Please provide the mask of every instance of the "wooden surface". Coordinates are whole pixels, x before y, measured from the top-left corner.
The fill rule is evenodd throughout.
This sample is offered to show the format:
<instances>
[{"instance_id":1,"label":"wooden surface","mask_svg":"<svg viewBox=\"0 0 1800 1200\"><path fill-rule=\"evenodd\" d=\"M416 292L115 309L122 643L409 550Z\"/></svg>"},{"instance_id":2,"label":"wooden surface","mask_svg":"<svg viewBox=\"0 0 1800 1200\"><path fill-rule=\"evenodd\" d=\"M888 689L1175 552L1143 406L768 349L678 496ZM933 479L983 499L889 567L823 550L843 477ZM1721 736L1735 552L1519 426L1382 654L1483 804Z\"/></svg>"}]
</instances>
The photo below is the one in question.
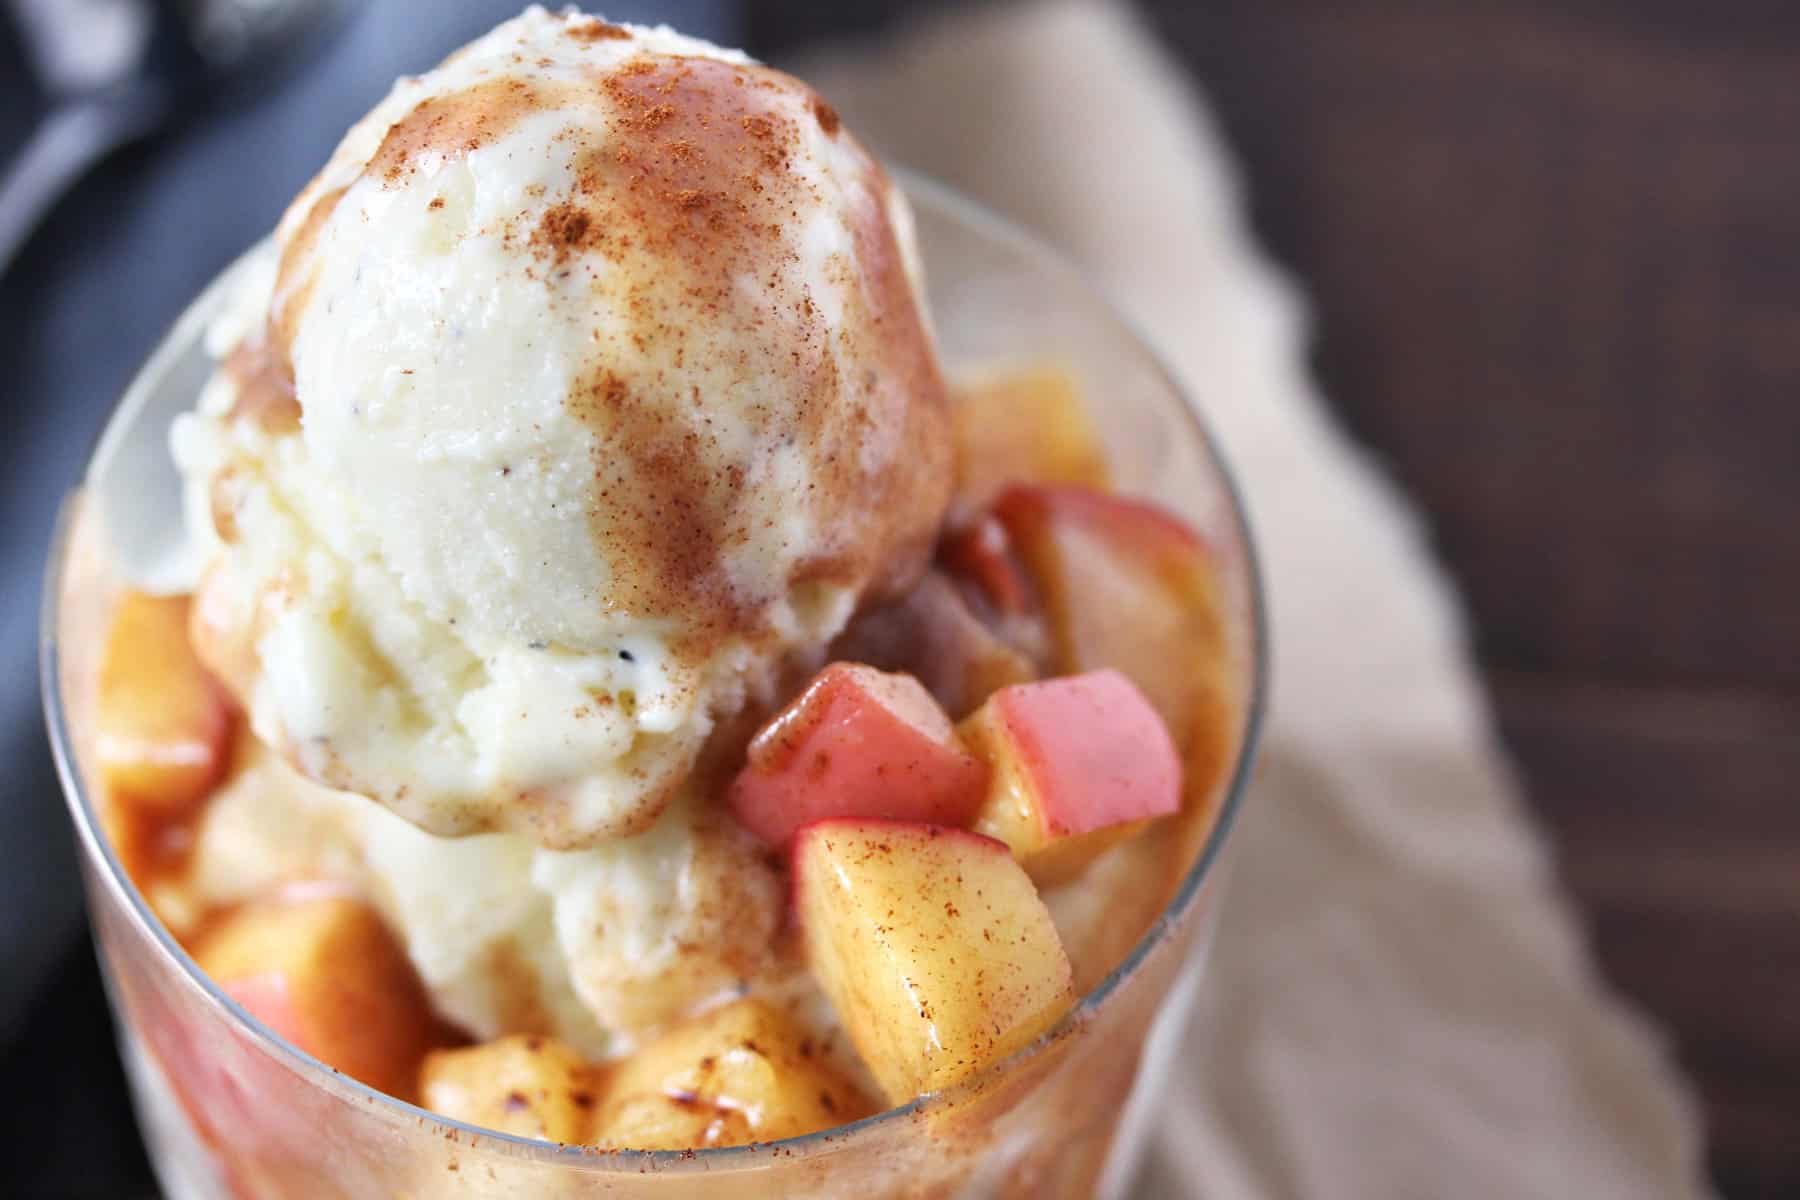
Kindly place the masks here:
<instances>
[{"instance_id":1,"label":"wooden surface","mask_svg":"<svg viewBox=\"0 0 1800 1200\"><path fill-rule=\"evenodd\" d=\"M1609 1L1413 4L1294 0L1215 5L1146 0L1155 22L1208 87L1247 166L1262 236L1308 285L1318 310L1317 368L1342 414L1426 509L1440 550L1465 588L1506 741L1522 766L1532 802L1560 842L1562 877L1583 908L1601 963L1614 984L1662 1022L1703 1095L1715 1176L1728 1196L1800 1196L1800 813L1791 779L1800 778L1800 205L1800 5Z\"/></svg>"}]
</instances>

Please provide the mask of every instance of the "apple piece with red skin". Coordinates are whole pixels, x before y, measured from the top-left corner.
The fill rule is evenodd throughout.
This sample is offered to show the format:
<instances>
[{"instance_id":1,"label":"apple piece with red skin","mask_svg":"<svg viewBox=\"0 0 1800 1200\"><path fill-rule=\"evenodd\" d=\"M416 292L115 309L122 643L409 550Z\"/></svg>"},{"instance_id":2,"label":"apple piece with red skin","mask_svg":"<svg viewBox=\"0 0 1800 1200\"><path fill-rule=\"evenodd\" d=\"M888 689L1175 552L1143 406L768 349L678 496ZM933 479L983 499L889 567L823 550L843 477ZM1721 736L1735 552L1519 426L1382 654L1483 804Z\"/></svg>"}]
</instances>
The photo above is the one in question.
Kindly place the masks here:
<instances>
[{"instance_id":1,"label":"apple piece with red skin","mask_svg":"<svg viewBox=\"0 0 1800 1200\"><path fill-rule=\"evenodd\" d=\"M1049 624L1055 670L1067 675L1114 667L1133 681L1162 716L1184 763L1188 801L1205 804L1214 796L1234 753L1240 703L1222 588L1212 548L1183 521L1153 504L1074 486L1020 486L1007 489L996 500L992 511L1008 532L1011 547L1030 575Z\"/></svg>"},{"instance_id":2,"label":"apple piece with red skin","mask_svg":"<svg viewBox=\"0 0 1800 1200\"><path fill-rule=\"evenodd\" d=\"M1043 901L1005 843L963 830L928 824L842 818L808 825L795 836L791 856L795 911L812 970L868 1069L894 1105L957 1084L1029 1044L1052 1026L1074 1003L1071 967Z\"/></svg>"},{"instance_id":3,"label":"apple piece with red skin","mask_svg":"<svg viewBox=\"0 0 1800 1200\"><path fill-rule=\"evenodd\" d=\"M917 679L859 664L833 663L818 674L797 698L751 740L747 764L729 787L729 802L739 822L766 844L784 848L799 827L829 817L871 817L966 825L986 790L986 769L958 743L949 718Z\"/></svg>"},{"instance_id":4,"label":"apple piece with red skin","mask_svg":"<svg viewBox=\"0 0 1800 1200\"><path fill-rule=\"evenodd\" d=\"M1030 581L1012 551L1006 530L992 514L983 514L967 524L947 532L939 548L939 557L945 566L973 588L986 606L999 618L1031 615L1037 608Z\"/></svg>"},{"instance_id":5,"label":"apple piece with red skin","mask_svg":"<svg viewBox=\"0 0 1800 1200\"><path fill-rule=\"evenodd\" d=\"M194 948L195 962L229 995L272 1031L322 1062L374 1088L403 1099L411 1099L424 1054L443 1041L443 1027L431 1011L424 988L401 947L371 907L350 896L320 889L297 887L233 911L204 933Z\"/></svg>"},{"instance_id":6,"label":"apple piece with red skin","mask_svg":"<svg viewBox=\"0 0 1800 1200\"><path fill-rule=\"evenodd\" d=\"M973 824L975 831L1004 841L1040 887L1069 881L1102 851L1141 830L1147 822L1180 811L1182 765L1166 727L1140 691L1123 674L1111 669L1003 688L958 729L967 745L990 766L990 791Z\"/></svg>"},{"instance_id":7,"label":"apple piece with red skin","mask_svg":"<svg viewBox=\"0 0 1800 1200\"><path fill-rule=\"evenodd\" d=\"M231 716L227 698L202 665L189 640L189 599L184 596L160 596L127 590L114 607L99 666L95 719L95 749L100 775L110 796L135 810L167 818L189 813L203 800L224 771L229 755Z\"/></svg>"}]
</instances>

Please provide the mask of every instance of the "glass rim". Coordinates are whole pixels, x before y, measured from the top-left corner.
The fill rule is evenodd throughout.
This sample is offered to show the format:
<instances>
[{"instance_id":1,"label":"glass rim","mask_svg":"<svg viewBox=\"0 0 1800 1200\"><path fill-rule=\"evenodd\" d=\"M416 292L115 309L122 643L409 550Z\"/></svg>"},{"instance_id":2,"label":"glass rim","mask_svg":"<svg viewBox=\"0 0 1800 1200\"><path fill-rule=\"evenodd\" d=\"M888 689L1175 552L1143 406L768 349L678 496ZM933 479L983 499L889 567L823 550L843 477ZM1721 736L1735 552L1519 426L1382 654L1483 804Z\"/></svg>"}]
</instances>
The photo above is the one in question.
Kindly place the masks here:
<instances>
[{"instance_id":1,"label":"glass rim","mask_svg":"<svg viewBox=\"0 0 1800 1200\"><path fill-rule=\"evenodd\" d=\"M954 1102L1014 1073L1095 1016L1110 997L1133 979L1193 906L1204 883L1211 878L1244 801L1265 715L1269 673L1268 625L1262 571L1240 484L1204 416L1139 327L1065 255L1008 219L935 180L901 167L889 167L911 202L947 217L1093 296L1151 364L1179 407L1219 486L1243 568L1246 599L1245 695L1235 753L1212 825L1170 899L1121 961L1051 1027L1032 1042L955 1085L845 1124L779 1140L687 1150L611 1150L521 1136L467 1123L379 1091L315 1058L256 1019L205 973L152 910L101 828L99 812L76 770L62 687L58 618L75 514L92 465L120 435L120 417L166 357L177 352L191 326L261 243L251 247L213 278L181 312L105 417L78 481L59 506L40 602L39 681L48 735L60 784L87 861L98 865L105 888L186 985L245 1032L259 1051L341 1100L458 1136L468 1148L589 1172L672 1173L715 1170L769 1161L774 1150L791 1159L843 1147L847 1139L903 1120L928 1103Z\"/></svg>"}]
</instances>

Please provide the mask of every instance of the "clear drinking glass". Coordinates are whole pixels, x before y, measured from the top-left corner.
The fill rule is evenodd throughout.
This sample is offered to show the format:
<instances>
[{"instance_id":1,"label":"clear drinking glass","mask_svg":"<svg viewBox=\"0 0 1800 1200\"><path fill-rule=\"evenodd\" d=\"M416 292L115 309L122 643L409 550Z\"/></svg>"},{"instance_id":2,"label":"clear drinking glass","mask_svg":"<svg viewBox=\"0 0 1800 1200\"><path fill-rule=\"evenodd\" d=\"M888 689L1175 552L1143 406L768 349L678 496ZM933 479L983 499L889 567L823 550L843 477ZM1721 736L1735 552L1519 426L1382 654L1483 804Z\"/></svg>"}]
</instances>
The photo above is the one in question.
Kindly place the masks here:
<instances>
[{"instance_id":1,"label":"clear drinking glass","mask_svg":"<svg viewBox=\"0 0 1800 1200\"><path fill-rule=\"evenodd\" d=\"M180 509L165 439L168 417L191 404L210 367L202 335L225 290L222 280L196 300L126 394L100 441L85 484L69 496L49 567L41 660L49 730L81 848L89 908L139 1116L164 1190L176 1198L489 1197L855 1197L948 1196L1071 1197L1122 1196L1142 1147L1200 972L1221 889L1227 835L1246 783L1264 689L1264 625L1248 528L1226 469L1188 402L1147 347L1069 267L1016 230L934 185L908 177L941 348L951 373L1006 362L1061 362L1079 378L1123 492L1152 498L1185 517L1210 540L1223 576L1243 701L1235 758L1208 810L1165 832L1181 840L1180 870L1162 884L1167 905L1115 969L1050 1034L971 1081L851 1125L782 1142L688 1152L598 1152L483 1131L374 1092L286 1043L222 994L153 916L103 834L86 741L100 630L120 582L109 548L173 540Z\"/></svg>"}]
</instances>

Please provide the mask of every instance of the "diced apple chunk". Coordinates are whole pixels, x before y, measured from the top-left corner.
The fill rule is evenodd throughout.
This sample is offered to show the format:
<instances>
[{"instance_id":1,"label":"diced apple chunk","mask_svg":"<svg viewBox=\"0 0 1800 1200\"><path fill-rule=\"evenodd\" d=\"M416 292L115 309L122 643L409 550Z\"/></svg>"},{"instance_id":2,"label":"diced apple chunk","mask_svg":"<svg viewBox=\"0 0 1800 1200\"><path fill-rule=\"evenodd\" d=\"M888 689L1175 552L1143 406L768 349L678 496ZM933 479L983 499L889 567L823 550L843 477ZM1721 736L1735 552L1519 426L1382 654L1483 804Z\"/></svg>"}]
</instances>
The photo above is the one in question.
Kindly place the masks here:
<instances>
[{"instance_id":1,"label":"diced apple chunk","mask_svg":"<svg viewBox=\"0 0 1800 1200\"><path fill-rule=\"evenodd\" d=\"M1230 760L1236 733L1236 696L1221 589L1211 550L1193 529L1154 505L1077 487L1013 487L996 499L993 511L1009 532L1011 544L1031 574L1050 623L1056 669L1070 675L1111 667L1131 678L1162 716L1184 762L1188 796L1202 800L1211 795Z\"/></svg>"},{"instance_id":2,"label":"diced apple chunk","mask_svg":"<svg viewBox=\"0 0 1800 1200\"><path fill-rule=\"evenodd\" d=\"M952 407L959 496L971 509L982 506L1007 484L1025 482L1058 483L1105 486L1109 474L1105 453L1080 397L1077 381L1065 366L1042 364L975 379L956 387Z\"/></svg>"},{"instance_id":3,"label":"diced apple chunk","mask_svg":"<svg viewBox=\"0 0 1800 1200\"><path fill-rule=\"evenodd\" d=\"M520 1034L472 1046L434 1051L427 1055L420 1072L419 1091L421 1105L440 1114L484 1128L559 1143L585 1142L596 1104L595 1079L589 1064L571 1046L550 1037Z\"/></svg>"},{"instance_id":4,"label":"diced apple chunk","mask_svg":"<svg viewBox=\"0 0 1800 1200\"><path fill-rule=\"evenodd\" d=\"M952 718L969 715L997 688L1037 678L1037 670L1029 657L990 629L970 609L953 582L942 571L932 570L901 600L858 616L833 647L834 655L889 671L901 671L916 677Z\"/></svg>"},{"instance_id":5,"label":"diced apple chunk","mask_svg":"<svg viewBox=\"0 0 1800 1200\"><path fill-rule=\"evenodd\" d=\"M680 1149L735 1145L794 1137L858 1119L871 1111L871 1105L789 1018L765 1002L753 998L736 1001L694 1017L641 1048L617 1066L591 1140L602 1147L617 1149Z\"/></svg>"},{"instance_id":6,"label":"diced apple chunk","mask_svg":"<svg viewBox=\"0 0 1800 1200\"><path fill-rule=\"evenodd\" d=\"M422 1056L438 1041L441 1027L429 1008L425 992L404 952L371 907L346 895L316 894L274 898L239 908L201 938L193 953L200 967L255 1017L308 1054L370 1086L402 1098L411 1098Z\"/></svg>"},{"instance_id":7,"label":"diced apple chunk","mask_svg":"<svg viewBox=\"0 0 1800 1200\"><path fill-rule=\"evenodd\" d=\"M860 816L965 824L985 791L986 769L962 748L945 713L916 679L858 664L834 663L821 671L798 698L759 732L748 749L748 763L730 787L730 805L741 823L770 846L784 847L798 827L827 817Z\"/></svg>"},{"instance_id":8,"label":"diced apple chunk","mask_svg":"<svg viewBox=\"0 0 1800 1200\"><path fill-rule=\"evenodd\" d=\"M1032 1042L1066 1012L1074 1000L1070 965L1037 889L1002 842L954 828L888 821L836 820L811 825L796 835L792 855L796 908L813 970L863 1060L894 1104L956 1084Z\"/></svg>"},{"instance_id":9,"label":"diced apple chunk","mask_svg":"<svg viewBox=\"0 0 1800 1200\"><path fill-rule=\"evenodd\" d=\"M1053 886L1077 875L1096 856L1152 819L1180 810L1182 765L1163 721L1137 688L1118 671L1105 670L1002 689L960 727L965 743L990 766L989 792L972 828L1006 843L1039 886Z\"/></svg>"},{"instance_id":10,"label":"diced apple chunk","mask_svg":"<svg viewBox=\"0 0 1800 1200\"><path fill-rule=\"evenodd\" d=\"M604 1150L678 1150L741 1145L759 1140L750 1131L742 1112L701 1102L696 1096L635 1093L608 1101L601 1120L590 1138L592 1144Z\"/></svg>"},{"instance_id":11,"label":"diced apple chunk","mask_svg":"<svg viewBox=\"0 0 1800 1200\"><path fill-rule=\"evenodd\" d=\"M1029 580L1010 547L1010 539L1004 527L990 514L985 514L946 534L940 546L939 555L943 563L976 590L989 609L999 617L1015 617L1031 613L1036 606Z\"/></svg>"},{"instance_id":12,"label":"diced apple chunk","mask_svg":"<svg viewBox=\"0 0 1800 1200\"><path fill-rule=\"evenodd\" d=\"M188 637L189 602L186 596L159 596L127 591L114 608L103 652L97 688L96 756L105 787L124 804L166 815L180 814L197 806L220 776L228 757L230 721L226 698L195 656Z\"/></svg>"}]
</instances>

